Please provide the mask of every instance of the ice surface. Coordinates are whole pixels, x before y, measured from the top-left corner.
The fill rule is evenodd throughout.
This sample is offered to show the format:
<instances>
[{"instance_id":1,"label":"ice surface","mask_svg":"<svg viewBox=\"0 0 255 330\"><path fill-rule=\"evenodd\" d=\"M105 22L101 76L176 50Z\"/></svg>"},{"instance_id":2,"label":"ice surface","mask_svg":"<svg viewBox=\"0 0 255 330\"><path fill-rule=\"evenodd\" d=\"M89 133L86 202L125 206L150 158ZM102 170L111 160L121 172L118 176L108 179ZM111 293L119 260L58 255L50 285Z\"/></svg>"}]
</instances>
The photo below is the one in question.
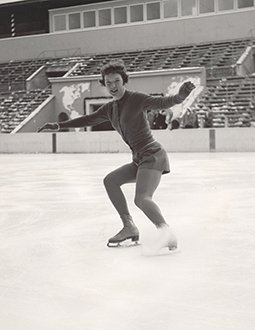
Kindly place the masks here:
<instances>
[{"instance_id":1,"label":"ice surface","mask_svg":"<svg viewBox=\"0 0 255 330\"><path fill-rule=\"evenodd\" d=\"M148 258L142 255L142 245L133 248L111 249L106 247L107 240L120 229L120 222L104 191L102 179L108 172L130 160L130 154L0 155L0 327L4 330L111 330L254 330L255 323L255 153L196 153L170 154L172 174L164 176L154 197L177 236L181 252ZM134 185L124 187L131 211L141 234L142 242L147 243L155 233L155 229L133 203Z\"/></svg>"}]
</instances>

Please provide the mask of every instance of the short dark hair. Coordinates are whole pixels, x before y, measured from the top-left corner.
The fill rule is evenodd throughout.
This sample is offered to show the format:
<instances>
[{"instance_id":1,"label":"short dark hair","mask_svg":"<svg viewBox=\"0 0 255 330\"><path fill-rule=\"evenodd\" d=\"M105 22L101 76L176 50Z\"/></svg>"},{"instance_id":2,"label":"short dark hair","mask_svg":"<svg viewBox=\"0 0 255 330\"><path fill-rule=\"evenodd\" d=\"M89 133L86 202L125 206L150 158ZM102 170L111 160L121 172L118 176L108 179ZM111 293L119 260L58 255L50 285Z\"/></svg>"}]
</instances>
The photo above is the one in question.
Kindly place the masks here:
<instances>
[{"instance_id":1,"label":"short dark hair","mask_svg":"<svg viewBox=\"0 0 255 330\"><path fill-rule=\"evenodd\" d=\"M105 75L112 73L116 73L120 74L123 80L123 81L125 85L128 81L128 75L123 61L121 60L113 60L108 63L104 65L101 69L101 73L102 79L99 80L100 83L104 86L105 86Z\"/></svg>"}]
</instances>

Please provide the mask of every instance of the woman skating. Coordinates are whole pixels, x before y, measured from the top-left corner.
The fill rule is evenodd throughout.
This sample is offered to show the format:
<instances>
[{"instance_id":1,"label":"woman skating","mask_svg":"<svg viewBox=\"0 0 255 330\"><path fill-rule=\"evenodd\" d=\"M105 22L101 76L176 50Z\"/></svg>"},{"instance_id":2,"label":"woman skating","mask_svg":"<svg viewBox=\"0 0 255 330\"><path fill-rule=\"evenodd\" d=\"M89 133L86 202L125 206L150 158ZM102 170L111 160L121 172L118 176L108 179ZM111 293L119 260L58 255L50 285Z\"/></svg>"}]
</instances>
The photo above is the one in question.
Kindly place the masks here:
<instances>
[{"instance_id":1,"label":"woman skating","mask_svg":"<svg viewBox=\"0 0 255 330\"><path fill-rule=\"evenodd\" d=\"M46 129L57 130L65 128L74 128L97 125L106 121L110 121L115 130L119 133L130 148L132 153L132 162L121 167L108 174L104 179L104 185L111 201L118 213L123 224L121 231L109 239L108 246L113 246L129 239L135 242L139 240L139 232L130 214L125 197L120 186L127 183L136 183L135 197L134 202L145 214L160 232L159 237L152 248L155 253L163 247L167 247L171 249L177 249L177 241L172 231L163 216L157 204L153 201L152 197L160 182L162 174L170 172L167 154L163 148L152 136L147 117L147 111L150 110L168 109L173 106L182 102L190 93L195 87L193 83L189 81L184 83L180 88L178 94L171 96L154 97L146 94L127 90L125 85L128 81L128 77L125 66L122 61L114 61L102 67L101 72L102 78L100 81L102 85L106 87L113 100L99 108L96 112L73 119L57 123L47 123L40 128L39 132Z\"/></svg>"}]
</instances>

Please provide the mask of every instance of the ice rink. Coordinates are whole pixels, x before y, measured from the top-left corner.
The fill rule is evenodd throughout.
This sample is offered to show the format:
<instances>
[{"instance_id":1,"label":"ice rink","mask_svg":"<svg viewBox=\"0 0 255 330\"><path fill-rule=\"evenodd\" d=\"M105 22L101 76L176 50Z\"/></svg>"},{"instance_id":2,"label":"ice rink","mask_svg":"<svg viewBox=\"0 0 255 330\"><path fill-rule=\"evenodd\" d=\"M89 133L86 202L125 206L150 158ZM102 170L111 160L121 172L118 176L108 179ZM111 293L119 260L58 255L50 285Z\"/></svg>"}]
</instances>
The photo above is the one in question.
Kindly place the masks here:
<instances>
[{"instance_id":1,"label":"ice rink","mask_svg":"<svg viewBox=\"0 0 255 330\"><path fill-rule=\"evenodd\" d=\"M102 182L104 176L118 166L130 161L131 154L36 154L30 155L0 154L0 328L4 330L113 330L255 330L255 153L170 153L171 175L164 175L154 198L177 235L180 252L171 255L167 253L156 257L145 257L142 253L142 246L116 249L106 247L107 240L121 228L119 218L107 197ZM142 243L147 245L156 230L133 203L134 185L130 184L124 188L134 219L140 230Z\"/></svg>"}]
</instances>

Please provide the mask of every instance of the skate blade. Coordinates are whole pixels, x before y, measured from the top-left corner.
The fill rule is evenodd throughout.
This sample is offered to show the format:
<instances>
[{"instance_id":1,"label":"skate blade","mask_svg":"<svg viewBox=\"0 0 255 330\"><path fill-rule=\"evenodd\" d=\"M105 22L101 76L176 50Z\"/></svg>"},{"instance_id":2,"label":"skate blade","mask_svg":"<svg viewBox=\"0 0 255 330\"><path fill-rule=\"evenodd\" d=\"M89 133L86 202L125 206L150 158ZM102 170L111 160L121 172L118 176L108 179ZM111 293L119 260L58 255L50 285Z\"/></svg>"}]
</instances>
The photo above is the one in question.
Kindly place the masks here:
<instances>
[{"instance_id":1,"label":"skate blade","mask_svg":"<svg viewBox=\"0 0 255 330\"><path fill-rule=\"evenodd\" d=\"M170 252L173 252L178 250L178 247L176 246L169 246L167 247Z\"/></svg>"},{"instance_id":2,"label":"skate blade","mask_svg":"<svg viewBox=\"0 0 255 330\"><path fill-rule=\"evenodd\" d=\"M157 249L156 250L152 249L148 249L148 248L143 251L143 256L148 257L168 256L176 254L181 252L180 249L176 248L172 248L166 247L165 248Z\"/></svg>"},{"instance_id":3,"label":"skate blade","mask_svg":"<svg viewBox=\"0 0 255 330\"><path fill-rule=\"evenodd\" d=\"M137 241L135 241L128 239L129 240L125 240L121 242L108 242L107 245L108 247L113 248L126 248L139 246L141 244Z\"/></svg>"}]
</instances>

